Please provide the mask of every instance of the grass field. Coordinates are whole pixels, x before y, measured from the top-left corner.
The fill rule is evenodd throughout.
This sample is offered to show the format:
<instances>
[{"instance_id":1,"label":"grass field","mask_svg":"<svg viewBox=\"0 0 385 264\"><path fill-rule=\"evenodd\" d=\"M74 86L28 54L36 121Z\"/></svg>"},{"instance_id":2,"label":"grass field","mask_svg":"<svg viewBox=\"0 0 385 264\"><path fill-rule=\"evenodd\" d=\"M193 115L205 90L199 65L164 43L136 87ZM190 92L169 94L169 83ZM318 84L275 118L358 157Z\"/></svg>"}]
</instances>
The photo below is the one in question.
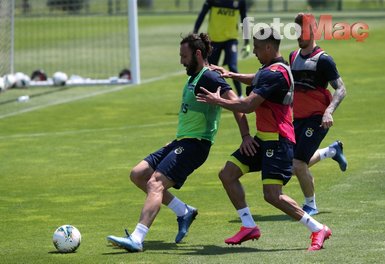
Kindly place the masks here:
<instances>
[{"instance_id":1,"label":"grass field","mask_svg":"<svg viewBox=\"0 0 385 264\"><path fill-rule=\"evenodd\" d=\"M239 246L228 246L222 241L238 230L240 222L216 175L227 157L240 143L237 128L230 112L224 110L219 132L207 162L190 177L182 190L173 192L180 198L199 209L199 214L183 244L173 244L177 228L175 215L163 207L145 240L145 253L133 254L107 246L106 235L124 235L124 227L132 231L137 222L145 195L128 181L129 170L146 155L174 138L182 86L186 78L178 58L180 34L191 30L195 16L140 17L143 84L136 86L114 86L78 87L63 89L40 88L7 92L0 95L0 263L381 263L385 262L384 177L385 143L383 139L385 129L383 101L385 97L383 66L385 33L384 18L360 18L355 15L349 21L363 20L369 24L370 36L365 42L345 41L324 41L319 43L334 57L347 88L348 95L334 116L335 124L324 141L322 147L338 138L344 142L349 165L345 173L340 172L336 163L329 159L311 169L316 177L316 192L320 214L315 217L333 230L333 237L326 242L324 251L309 253L306 250L310 242L308 230L263 201L260 174L252 174L242 177L249 205L263 234L259 241L247 242ZM63 224L73 224L82 232L82 244L75 254L57 254L51 240L54 229ZM301 204L303 199L297 179L294 177L284 190ZM240 71L255 72L260 65L254 56L240 62ZM296 43L284 42L281 51L286 58ZM31 100L25 103L17 103L14 99L23 94L31 94ZM253 124L254 116L250 114L249 121Z\"/></svg>"}]
</instances>

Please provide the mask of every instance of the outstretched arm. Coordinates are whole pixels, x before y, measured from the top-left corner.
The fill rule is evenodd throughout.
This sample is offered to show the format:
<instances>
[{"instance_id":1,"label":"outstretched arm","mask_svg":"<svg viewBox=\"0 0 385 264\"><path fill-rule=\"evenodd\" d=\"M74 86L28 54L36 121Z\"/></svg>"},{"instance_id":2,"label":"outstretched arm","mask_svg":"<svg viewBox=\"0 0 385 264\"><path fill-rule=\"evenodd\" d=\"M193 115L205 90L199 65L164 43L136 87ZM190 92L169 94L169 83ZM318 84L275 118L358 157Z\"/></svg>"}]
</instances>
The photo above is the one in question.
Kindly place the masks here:
<instances>
[{"instance_id":1,"label":"outstretched arm","mask_svg":"<svg viewBox=\"0 0 385 264\"><path fill-rule=\"evenodd\" d=\"M229 71L224 68L220 66L214 65L210 65L210 70L214 70L220 72L222 77L227 78L231 78L231 79L239 81L247 85L251 85L253 78L254 80L255 74L248 74L236 73Z\"/></svg>"},{"instance_id":2,"label":"outstretched arm","mask_svg":"<svg viewBox=\"0 0 385 264\"><path fill-rule=\"evenodd\" d=\"M225 99L220 96L220 87L218 87L217 91L214 93L209 92L208 90L203 87L199 87L203 93L199 93L196 97L197 101L211 104L218 105L234 112L249 113L253 112L261 104L262 104L265 99L261 96L253 92L245 98L239 98L232 100Z\"/></svg>"},{"instance_id":3,"label":"outstretched arm","mask_svg":"<svg viewBox=\"0 0 385 264\"><path fill-rule=\"evenodd\" d=\"M239 149L241 153L246 155L249 156L253 156L257 151L256 147L258 147L258 143L257 142L250 134L249 127L247 119L246 114L237 112L233 112L234 116L235 119L238 125L240 133L242 140L242 142ZM238 97L231 89L221 96L226 99L231 100L236 100Z\"/></svg>"},{"instance_id":4,"label":"outstretched arm","mask_svg":"<svg viewBox=\"0 0 385 264\"><path fill-rule=\"evenodd\" d=\"M341 77L337 79L332 81L330 81L330 85L336 90L333 94L332 100L329 105L326 109L323 115L322 122L321 126L326 129L326 128L330 128L333 124L333 118L332 116L334 112L342 101L346 95L346 89Z\"/></svg>"}]
</instances>

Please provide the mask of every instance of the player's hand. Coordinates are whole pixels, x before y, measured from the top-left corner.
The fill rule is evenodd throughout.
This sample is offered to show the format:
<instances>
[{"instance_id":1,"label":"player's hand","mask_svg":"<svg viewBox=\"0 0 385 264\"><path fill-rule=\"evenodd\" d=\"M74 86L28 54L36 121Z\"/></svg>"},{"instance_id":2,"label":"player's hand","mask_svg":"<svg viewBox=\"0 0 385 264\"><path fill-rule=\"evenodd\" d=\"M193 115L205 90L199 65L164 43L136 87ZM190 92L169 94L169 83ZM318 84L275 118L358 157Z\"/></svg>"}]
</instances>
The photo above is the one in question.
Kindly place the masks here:
<instances>
[{"instance_id":1,"label":"player's hand","mask_svg":"<svg viewBox=\"0 0 385 264\"><path fill-rule=\"evenodd\" d=\"M332 114L326 111L325 112L322 118L322 122L320 126L324 128L325 129L327 129L333 126L333 119Z\"/></svg>"},{"instance_id":2,"label":"player's hand","mask_svg":"<svg viewBox=\"0 0 385 264\"><path fill-rule=\"evenodd\" d=\"M231 78L232 76L232 72L231 72L220 66L216 66L218 65L211 64L209 67L210 70L216 71L220 73L221 75L221 77L226 78Z\"/></svg>"},{"instance_id":3,"label":"player's hand","mask_svg":"<svg viewBox=\"0 0 385 264\"><path fill-rule=\"evenodd\" d=\"M251 49L249 44L248 44L244 46L241 51L242 58L245 58L249 56L250 55L250 51Z\"/></svg>"},{"instance_id":4,"label":"player's hand","mask_svg":"<svg viewBox=\"0 0 385 264\"><path fill-rule=\"evenodd\" d=\"M201 92L197 94L196 98L198 102L200 102L212 104L218 104L218 103L221 99L220 93L221 87L220 85L217 89L218 90L214 93L209 92L208 90L203 87L199 87Z\"/></svg>"},{"instance_id":5,"label":"player's hand","mask_svg":"<svg viewBox=\"0 0 385 264\"><path fill-rule=\"evenodd\" d=\"M257 141L249 134L242 138L242 142L240 146L240 150L241 154L248 156L254 156L257 152L257 147L259 147L259 145Z\"/></svg>"}]
</instances>

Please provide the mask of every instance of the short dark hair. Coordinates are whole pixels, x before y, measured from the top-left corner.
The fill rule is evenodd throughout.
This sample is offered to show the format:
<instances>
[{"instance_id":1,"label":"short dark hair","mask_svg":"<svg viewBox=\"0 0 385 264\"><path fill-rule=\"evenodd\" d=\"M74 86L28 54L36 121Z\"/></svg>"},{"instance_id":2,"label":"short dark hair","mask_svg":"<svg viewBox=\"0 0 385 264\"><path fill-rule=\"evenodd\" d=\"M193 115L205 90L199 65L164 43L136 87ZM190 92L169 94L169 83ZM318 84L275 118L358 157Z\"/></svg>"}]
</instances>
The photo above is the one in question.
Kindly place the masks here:
<instances>
[{"instance_id":1,"label":"short dark hair","mask_svg":"<svg viewBox=\"0 0 385 264\"><path fill-rule=\"evenodd\" d=\"M305 15L305 13L301 13L303 12L299 13L298 13L294 20L294 22L301 26L302 28L303 23L303 19Z\"/></svg>"},{"instance_id":2,"label":"short dark hair","mask_svg":"<svg viewBox=\"0 0 385 264\"><path fill-rule=\"evenodd\" d=\"M207 59L211 54L212 50L211 41L207 33L202 33L198 34L190 33L190 34L183 38L181 42L180 43L181 45L187 43L191 50L192 50L194 54L196 50L200 50L202 54L203 59Z\"/></svg>"},{"instance_id":3,"label":"short dark hair","mask_svg":"<svg viewBox=\"0 0 385 264\"><path fill-rule=\"evenodd\" d=\"M254 34L253 38L260 41L265 42L269 42L273 44L276 48L277 49L279 49L281 38L279 34L275 29L271 27L266 27L268 28L262 28L255 34ZM268 34L267 37L265 35L266 33ZM262 38L259 36L261 36L265 36Z\"/></svg>"}]
</instances>

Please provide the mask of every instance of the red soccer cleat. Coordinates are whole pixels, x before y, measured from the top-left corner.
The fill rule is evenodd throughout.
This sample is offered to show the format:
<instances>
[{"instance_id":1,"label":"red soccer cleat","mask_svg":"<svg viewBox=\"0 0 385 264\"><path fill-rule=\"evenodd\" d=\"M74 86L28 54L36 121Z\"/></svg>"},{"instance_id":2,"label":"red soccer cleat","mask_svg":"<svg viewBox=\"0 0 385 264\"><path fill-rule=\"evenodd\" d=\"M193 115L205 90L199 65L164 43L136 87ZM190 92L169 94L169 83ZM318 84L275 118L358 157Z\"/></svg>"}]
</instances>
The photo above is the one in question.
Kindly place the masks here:
<instances>
[{"instance_id":1,"label":"red soccer cleat","mask_svg":"<svg viewBox=\"0 0 385 264\"><path fill-rule=\"evenodd\" d=\"M317 232L313 232L310 237L312 240L311 245L308 249L308 251L314 251L319 250L323 248L324 241L328 239L332 235L332 231L325 225L324 225L322 230L321 230Z\"/></svg>"},{"instance_id":2,"label":"red soccer cleat","mask_svg":"<svg viewBox=\"0 0 385 264\"><path fill-rule=\"evenodd\" d=\"M259 239L259 238L261 235L261 233L258 227L249 228L247 227L241 226L240 231L235 235L225 240L225 243L233 245L236 244L240 244L245 241L250 240Z\"/></svg>"}]
</instances>

